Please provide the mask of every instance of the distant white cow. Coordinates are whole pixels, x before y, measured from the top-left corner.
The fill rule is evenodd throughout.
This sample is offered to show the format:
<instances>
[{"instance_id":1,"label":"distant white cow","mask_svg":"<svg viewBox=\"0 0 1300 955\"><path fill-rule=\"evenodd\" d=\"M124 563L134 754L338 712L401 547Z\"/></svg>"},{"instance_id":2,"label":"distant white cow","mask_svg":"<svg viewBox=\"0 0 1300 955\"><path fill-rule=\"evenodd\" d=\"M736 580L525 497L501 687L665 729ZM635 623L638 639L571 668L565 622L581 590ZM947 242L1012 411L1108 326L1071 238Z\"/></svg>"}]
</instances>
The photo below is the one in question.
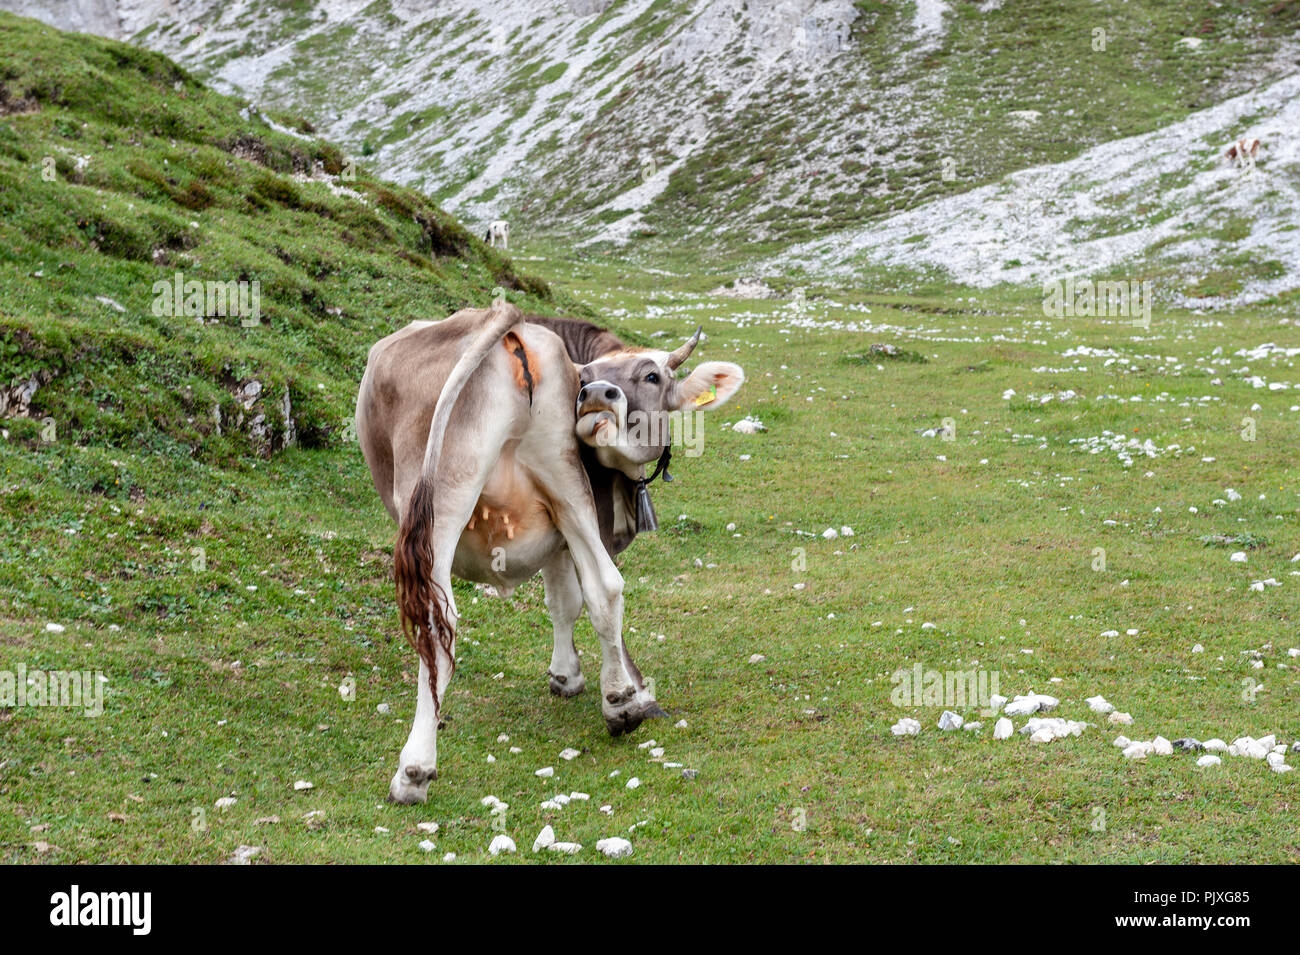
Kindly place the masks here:
<instances>
[{"instance_id":1,"label":"distant white cow","mask_svg":"<svg viewBox=\"0 0 1300 955\"><path fill-rule=\"evenodd\" d=\"M1231 144L1224 154L1226 159L1233 161L1240 168L1254 168L1260 145L1259 138L1245 138Z\"/></svg>"},{"instance_id":2,"label":"distant white cow","mask_svg":"<svg viewBox=\"0 0 1300 955\"><path fill-rule=\"evenodd\" d=\"M488 241L491 246L495 247L500 239L501 248L508 250L509 229L509 225L507 221L498 219L491 222L485 236L485 241Z\"/></svg>"}]
</instances>

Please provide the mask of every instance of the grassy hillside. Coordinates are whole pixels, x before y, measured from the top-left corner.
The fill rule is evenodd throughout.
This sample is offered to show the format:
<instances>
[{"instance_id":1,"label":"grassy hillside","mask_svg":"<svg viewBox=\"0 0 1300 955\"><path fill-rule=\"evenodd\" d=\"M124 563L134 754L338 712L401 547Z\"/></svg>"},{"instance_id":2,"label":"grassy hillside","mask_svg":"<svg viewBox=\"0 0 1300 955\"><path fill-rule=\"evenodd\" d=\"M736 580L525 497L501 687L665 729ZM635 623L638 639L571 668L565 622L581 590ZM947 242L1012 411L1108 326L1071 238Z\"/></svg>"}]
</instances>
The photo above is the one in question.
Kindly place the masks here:
<instances>
[{"instance_id":1,"label":"grassy hillside","mask_svg":"<svg viewBox=\"0 0 1300 955\"><path fill-rule=\"evenodd\" d=\"M32 21L0 16L0 384L36 383L22 419L10 423L11 440L61 461L68 445L121 448L220 463L245 453L250 439L263 454L288 443L282 404L286 399L298 443L307 448L339 445L369 344L396 326L488 300L494 287L543 312L557 306L545 282L517 274L509 260L486 247L421 194L380 182L329 143L279 130L235 100L213 93L159 54L115 42L55 32ZM173 286L178 272L185 281L246 282L247 302L258 282L260 314L222 315L204 299L201 316L168 306L155 282ZM53 418L59 443L42 449L37 419Z\"/></svg>"}]
</instances>

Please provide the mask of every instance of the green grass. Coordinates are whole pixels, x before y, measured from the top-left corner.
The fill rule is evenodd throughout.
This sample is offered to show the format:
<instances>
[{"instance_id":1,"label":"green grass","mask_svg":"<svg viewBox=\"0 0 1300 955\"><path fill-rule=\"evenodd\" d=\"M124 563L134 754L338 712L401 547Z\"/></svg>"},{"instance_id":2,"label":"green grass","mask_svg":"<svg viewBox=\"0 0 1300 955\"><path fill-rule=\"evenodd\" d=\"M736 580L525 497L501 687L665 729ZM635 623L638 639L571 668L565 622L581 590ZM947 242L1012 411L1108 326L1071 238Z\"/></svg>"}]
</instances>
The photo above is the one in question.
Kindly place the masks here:
<instances>
[{"instance_id":1,"label":"green grass","mask_svg":"<svg viewBox=\"0 0 1300 955\"><path fill-rule=\"evenodd\" d=\"M939 706L894 707L890 674L911 667L996 670L1002 693L1049 692L1062 700L1058 715L1095 722L1083 701L1098 692L1134 717L1130 738L1297 734L1296 567L1295 397L1249 386L1248 374L1295 383L1294 360L1247 360L1232 352L1268 341L1300 345L1283 305L1215 318L1157 310L1147 332L1111 319L1046 319L1037 291L955 289L934 277L864 274L854 287L811 287L799 321L786 300L743 302L706 296L730 263L702 263L689 247L659 259L569 254L539 242L514 257L551 279L553 293L510 292L532 308L591 310L632 341L662 346L705 326L699 358L738 360L749 380L730 406L711 416L703 457L675 459L675 481L654 491L662 528L625 552L627 645L671 715L619 740L605 735L596 689L597 643L585 618L577 635L592 687L568 702L546 692L551 633L539 580L502 602L457 584L464 622L429 804L399 808L383 802L414 709L416 665L399 631L390 573L393 533L345 421L369 344L394 327L485 299L504 274L544 291L441 217L447 252L431 260L414 215L439 216L421 197L357 174L366 205L289 178L295 150L330 161L329 145L278 136L149 54L0 17L6 102L34 93L29 109L0 117L0 385L48 371L27 415L6 420L0 446L0 669L100 670L108 680L101 718L55 708L0 709L0 862L223 862L241 845L261 846L258 863L483 861L494 831L483 796L509 802L504 829L526 850L544 823L587 848L571 861L591 860L597 838L627 835L640 862L1295 862L1296 777L1241 758L1201 771L1190 755L1125 762L1105 726L1046 746L976 734L938 732ZM264 275L264 327L151 314L152 282L173 272L179 265L204 277ZM253 379L289 389L300 425L297 444L261 446L245 430L204 427L206 407ZM1070 442L1107 430L1182 448L1125 468L1113 452L1089 455ZM76 92L114 81L121 108L107 117ZM642 744L652 738L697 778L664 769ZM265 162L232 156L231 136L263 142ZM1099 357L1064 358L1075 345L1114 349L1128 364ZM919 737L894 738L888 727L905 714L924 724ZM724 426L751 413L771 430L747 437ZM571 790L592 796L553 813L538 803ZM46 153L73 162L47 183L38 160ZM895 344L911 360L869 360L872 344ZM1068 389L1082 397L1040 405L1027 398ZM920 435L952 418L954 441ZM441 824L428 855L417 822ZM855 536L825 541L820 532L845 524ZM214 202L191 211L197 180ZM1248 583L1267 576L1283 584L1255 594ZM93 157L78 182L72 153Z\"/></svg>"}]
</instances>

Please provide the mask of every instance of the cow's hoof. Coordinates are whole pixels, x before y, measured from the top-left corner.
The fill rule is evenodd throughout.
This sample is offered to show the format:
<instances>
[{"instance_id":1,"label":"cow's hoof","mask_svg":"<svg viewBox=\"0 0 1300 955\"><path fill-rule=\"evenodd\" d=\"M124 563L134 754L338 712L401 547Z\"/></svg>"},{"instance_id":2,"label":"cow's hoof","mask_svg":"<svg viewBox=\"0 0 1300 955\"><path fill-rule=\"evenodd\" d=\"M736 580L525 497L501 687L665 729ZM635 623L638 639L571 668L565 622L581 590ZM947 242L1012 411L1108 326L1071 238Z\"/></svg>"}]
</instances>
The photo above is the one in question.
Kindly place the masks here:
<instances>
[{"instance_id":1,"label":"cow's hoof","mask_svg":"<svg viewBox=\"0 0 1300 955\"><path fill-rule=\"evenodd\" d=\"M579 695L585 688L585 677L580 671L576 676L568 677L548 672L550 690L552 694L562 697L569 698Z\"/></svg>"},{"instance_id":2,"label":"cow's hoof","mask_svg":"<svg viewBox=\"0 0 1300 955\"><path fill-rule=\"evenodd\" d=\"M437 778L437 768L412 765L399 770L390 783L388 802L400 804L415 804L424 803L427 799L428 784Z\"/></svg>"},{"instance_id":3,"label":"cow's hoof","mask_svg":"<svg viewBox=\"0 0 1300 955\"><path fill-rule=\"evenodd\" d=\"M619 736L633 731L646 719L664 717L668 715L653 698L635 699L630 703L615 710L605 711L604 715L607 729L611 736Z\"/></svg>"}]
</instances>

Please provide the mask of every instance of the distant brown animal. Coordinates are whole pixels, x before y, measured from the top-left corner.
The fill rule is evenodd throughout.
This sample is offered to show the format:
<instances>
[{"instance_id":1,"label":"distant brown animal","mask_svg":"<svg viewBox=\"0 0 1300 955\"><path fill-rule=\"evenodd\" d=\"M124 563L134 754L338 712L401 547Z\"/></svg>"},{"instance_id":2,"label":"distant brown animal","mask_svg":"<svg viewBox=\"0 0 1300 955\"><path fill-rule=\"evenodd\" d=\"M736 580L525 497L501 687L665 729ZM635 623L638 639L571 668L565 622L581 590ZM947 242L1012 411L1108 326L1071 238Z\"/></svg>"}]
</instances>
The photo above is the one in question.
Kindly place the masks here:
<instances>
[{"instance_id":1,"label":"distant brown animal","mask_svg":"<svg viewBox=\"0 0 1300 955\"><path fill-rule=\"evenodd\" d=\"M1231 144L1224 154L1225 158L1234 162L1239 168L1254 167L1260 146L1259 138L1245 138Z\"/></svg>"}]
</instances>

